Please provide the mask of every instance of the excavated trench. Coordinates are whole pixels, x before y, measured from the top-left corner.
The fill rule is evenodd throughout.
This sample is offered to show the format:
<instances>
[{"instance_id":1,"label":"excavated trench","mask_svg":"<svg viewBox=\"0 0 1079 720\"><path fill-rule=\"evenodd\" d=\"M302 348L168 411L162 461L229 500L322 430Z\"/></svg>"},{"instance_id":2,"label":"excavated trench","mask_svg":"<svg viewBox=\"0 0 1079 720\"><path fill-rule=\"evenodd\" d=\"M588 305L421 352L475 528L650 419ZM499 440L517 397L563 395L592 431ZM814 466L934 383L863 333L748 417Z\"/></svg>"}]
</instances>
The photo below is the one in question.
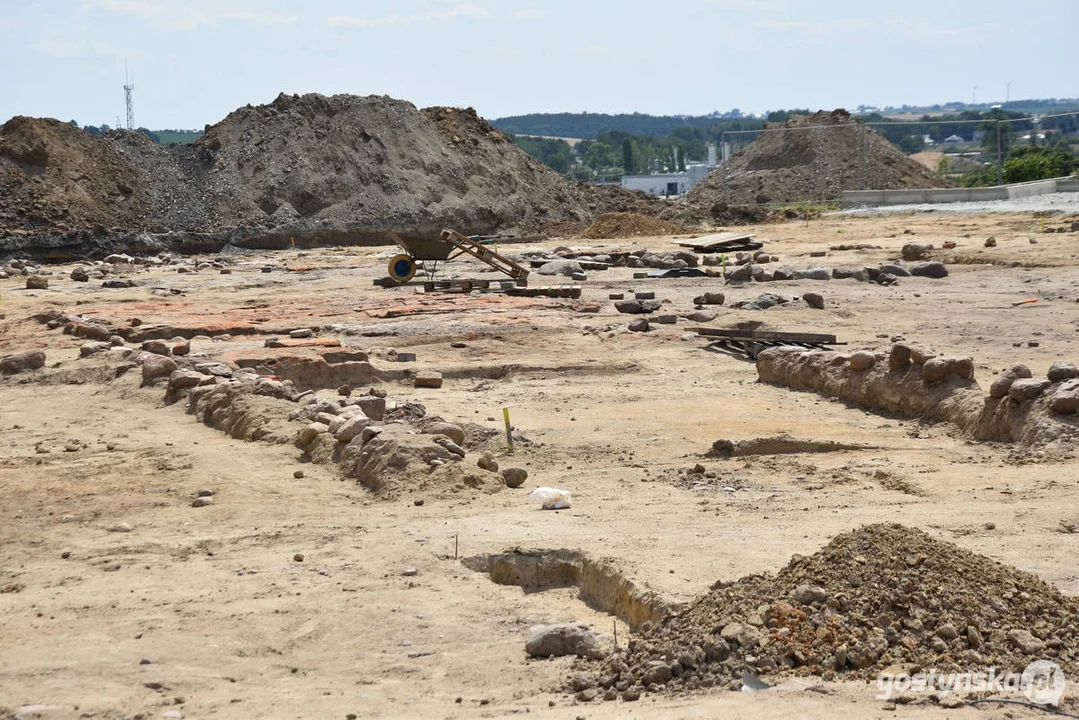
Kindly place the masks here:
<instances>
[{"instance_id":1,"label":"excavated trench","mask_svg":"<svg viewBox=\"0 0 1079 720\"><path fill-rule=\"evenodd\" d=\"M628 578L609 561L592 559L580 551L566 549L530 550L517 549L501 553L463 558L461 563L471 570L486 573L496 584L517 586L530 593L558 588L577 587L581 601L592 608L616 616L636 632L646 622L655 624L678 611L679 605L665 599L653 591L640 586Z\"/></svg>"}]
</instances>

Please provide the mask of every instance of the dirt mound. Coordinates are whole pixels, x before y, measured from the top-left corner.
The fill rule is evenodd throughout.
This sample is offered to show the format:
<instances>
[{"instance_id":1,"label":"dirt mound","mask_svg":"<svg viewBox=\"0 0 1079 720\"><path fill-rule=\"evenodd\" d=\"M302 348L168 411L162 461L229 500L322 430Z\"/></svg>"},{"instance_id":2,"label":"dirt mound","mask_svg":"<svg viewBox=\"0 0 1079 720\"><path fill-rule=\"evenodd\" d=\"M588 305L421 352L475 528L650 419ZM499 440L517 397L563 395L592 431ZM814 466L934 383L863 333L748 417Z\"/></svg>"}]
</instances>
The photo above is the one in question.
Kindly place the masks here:
<instances>
[{"instance_id":1,"label":"dirt mound","mask_svg":"<svg viewBox=\"0 0 1079 720\"><path fill-rule=\"evenodd\" d=\"M298 240L323 238L325 244L388 242L386 229L434 236L447 225L467 234L517 230L532 232L563 224L585 225L599 214L612 211L658 212L664 204L641 193L573 184L528 155L471 110L439 107L420 110L410 103L383 96L281 95L268 105L246 106L229 114L191 145L157 146L139 134L120 131L97 138L58 121L14 117L0 133L0 232L51 234L96 227L157 232L219 232L240 229L242 238Z\"/></svg>"},{"instance_id":2,"label":"dirt mound","mask_svg":"<svg viewBox=\"0 0 1079 720\"><path fill-rule=\"evenodd\" d=\"M714 171L686 195L684 208L697 216L709 216L717 206L764 203L783 203L838 199L844 190L869 189L930 188L951 186L950 182L904 154L878 133L856 121L844 109L830 112L822 111L808 117L799 116L780 124L767 124L765 132L749 145L733 155L727 164Z\"/></svg>"},{"instance_id":3,"label":"dirt mound","mask_svg":"<svg viewBox=\"0 0 1079 720\"><path fill-rule=\"evenodd\" d=\"M610 212L600 216L581 232L580 237L590 239L625 238L647 236L658 236L678 233L687 231L685 227L650 216L632 212Z\"/></svg>"},{"instance_id":4,"label":"dirt mound","mask_svg":"<svg viewBox=\"0 0 1079 720\"><path fill-rule=\"evenodd\" d=\"M729 584L719 584L677 616L670 617L631 642L627 654L615 656L603 671L601 684L624 688L679 690L713 687L741 688L741 671L871 679L891 665L901 665L913 671L935 669L944 672L996 668L1002 672L1020 672L1033 660L1052 659L1067 673L1079 671L1079 604L1035 576L936 539L919 530L896 524L875 524L840 535L811 557L797 556L775 575L751 575Z\"/></svg>"},{"instance_id":5,"label":"dirt mound","mask_svg":"<svg viewBox=\"0 0 1079 720\"><path fill-rule=\"evenodd\" d=\"M17 116L0 127L0 230L31 232L46 229L60 233L82 228L107 227L144 228L148 207L148 197L141 185L136 171L110 139L91 135L66 123L51 119L38 119Z\"/></svg>"}]
</instances>

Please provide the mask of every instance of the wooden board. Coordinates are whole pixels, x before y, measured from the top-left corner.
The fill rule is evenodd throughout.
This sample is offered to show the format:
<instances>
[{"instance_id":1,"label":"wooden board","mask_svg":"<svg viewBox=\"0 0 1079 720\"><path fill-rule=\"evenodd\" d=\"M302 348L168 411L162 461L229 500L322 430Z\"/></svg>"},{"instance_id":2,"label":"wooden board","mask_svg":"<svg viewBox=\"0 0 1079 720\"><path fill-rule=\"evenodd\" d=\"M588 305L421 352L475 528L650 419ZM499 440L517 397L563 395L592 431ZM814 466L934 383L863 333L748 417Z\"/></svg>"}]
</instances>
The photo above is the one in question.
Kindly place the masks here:
<instances>
[{"instance_id":1,"label":"wooden board","mask_svg":"<svg viewBox=\"0 0 1079 720\"><path fill-rule=\"evenodd\" d=\"M677 245L690 248L696 251L705 253L721 251L758 249L763 247L763 243L753 240L755 233L739 233L727 232L703 236L689 240L678 240L674 241Z\"/></svg>"},{"instance_id":2,"label":"wooden board","mask_svg":"<svg viewBox=\"0 0 1079 720\"><path fill-rule=\"evenodd\" d=\"M700 328L687 328L687 331L706 337L744 341L752 341L789 342L793 344L839 344L835 335L815 333L780 332L770 331L715 328Z\"/></svg>"}]
</instances>

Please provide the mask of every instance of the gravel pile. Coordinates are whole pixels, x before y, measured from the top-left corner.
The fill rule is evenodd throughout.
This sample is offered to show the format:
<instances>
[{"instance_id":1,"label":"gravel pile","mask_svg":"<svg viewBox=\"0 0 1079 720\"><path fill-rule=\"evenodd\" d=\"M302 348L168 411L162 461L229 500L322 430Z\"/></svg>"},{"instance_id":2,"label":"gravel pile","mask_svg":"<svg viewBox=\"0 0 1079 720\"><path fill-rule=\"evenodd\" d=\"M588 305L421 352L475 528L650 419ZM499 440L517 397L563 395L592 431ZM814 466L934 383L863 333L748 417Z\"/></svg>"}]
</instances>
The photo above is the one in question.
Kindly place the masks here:
<instances>
[{"instance_id":1,"label":"gravel pile","mask_svg":"<svg viewBox=\"0 0 1079 720\"><path fill-rule=\"evenodd\" d=\"M728 584L720 584L681 612L631 640L628 650L611 657L600 669L590 663L584 677L595 686L627 693L687 690L712 687L740 689L743 668L762 674L818 675L827 678L871 679L890 666L900 664L913 671L932 668L945 672L986 669L992 666L1003 672L1020 672L1033 660L1048 659L1059 664L1066 674L1079 673L1079 605L1035 576L936 539L917 529L894 524L875 524L840 535L811 557L796 556L776 575L751 575ZM582 685L582 676L575 677L574 687Z\"/></svg>"}]
</instances>

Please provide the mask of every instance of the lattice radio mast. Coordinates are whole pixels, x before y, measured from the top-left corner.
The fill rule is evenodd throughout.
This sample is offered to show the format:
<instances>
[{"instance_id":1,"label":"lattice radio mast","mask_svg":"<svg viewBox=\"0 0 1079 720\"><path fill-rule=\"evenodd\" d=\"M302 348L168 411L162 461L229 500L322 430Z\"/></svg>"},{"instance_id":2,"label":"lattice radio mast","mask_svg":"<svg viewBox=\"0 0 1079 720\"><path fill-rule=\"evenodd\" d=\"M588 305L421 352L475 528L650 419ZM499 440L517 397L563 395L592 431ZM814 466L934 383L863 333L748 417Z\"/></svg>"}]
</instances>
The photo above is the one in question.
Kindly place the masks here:
<instances>
[{"instance_id":1,"label":"lattice radio mast","mask_svg":"<svg viewBox=\"0 0 1079 720\"><path fill-rule=\"evenodd\" d=\"M133 92L134 86L128 73L127 63L125 59L125 82L124 86L126 110L126 128L130 130L134 129Z\"/></svg>"}]
</instances>

